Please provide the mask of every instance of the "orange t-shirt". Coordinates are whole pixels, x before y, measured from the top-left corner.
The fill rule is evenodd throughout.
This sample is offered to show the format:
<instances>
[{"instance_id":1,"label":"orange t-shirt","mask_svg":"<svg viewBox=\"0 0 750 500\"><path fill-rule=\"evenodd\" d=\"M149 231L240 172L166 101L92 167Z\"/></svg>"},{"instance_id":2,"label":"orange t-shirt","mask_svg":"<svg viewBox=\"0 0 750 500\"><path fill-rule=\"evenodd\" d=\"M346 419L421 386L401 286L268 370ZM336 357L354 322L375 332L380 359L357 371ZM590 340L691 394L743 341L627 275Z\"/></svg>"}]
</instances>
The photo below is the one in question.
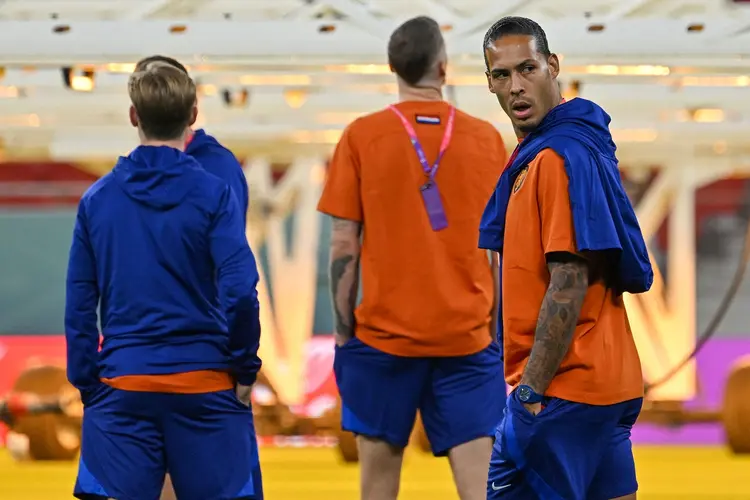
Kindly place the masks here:
<instances>
[{"instance_id":1,"label":"orange t-shirt","mask_svg":"<svg viewBox=\"0 0 750 500\"><path fill-rule=\"evenodd\" d=\"M362 303L356 309L356 335L362 342L390 354L414 357L470 355L486 348L491 342L490 318L493 299L493 280L487 252L476 248L480 218L506 162L507 153L500 135L491 124L456 110L452 139L435 177L448 222L448 228L435 232L431 227L420 191L427 178L403 124L393 111L386 109L358 119L345 130L332 159L318 209L334 217L363 222L363 242L361 252ZM414 126L430 166L437 156L451 107L447 102L401 102L397 107Z\"/></svg>"},{"instance_id":2,"label":"orange t-shirt","mask_svg":"<svg viewBox=\"0 0 750 500\"><path fill-rule=\"evenodd\" d=\"M576 253L574 226L568 190L568 179L563 159L552 150L546 149L539 153L515 181L507 210L502 264L503 282L502 286L505 366L506 381L513 387L519 383L532 348L540 308L549 284L549 275L545 255L554 252ZM571 347L545 395L596 406L614 404L643 396L643 381L640 361L621 296L616 296L600 282L591 283L583 304Z\"/></svg>"}]
</instances>

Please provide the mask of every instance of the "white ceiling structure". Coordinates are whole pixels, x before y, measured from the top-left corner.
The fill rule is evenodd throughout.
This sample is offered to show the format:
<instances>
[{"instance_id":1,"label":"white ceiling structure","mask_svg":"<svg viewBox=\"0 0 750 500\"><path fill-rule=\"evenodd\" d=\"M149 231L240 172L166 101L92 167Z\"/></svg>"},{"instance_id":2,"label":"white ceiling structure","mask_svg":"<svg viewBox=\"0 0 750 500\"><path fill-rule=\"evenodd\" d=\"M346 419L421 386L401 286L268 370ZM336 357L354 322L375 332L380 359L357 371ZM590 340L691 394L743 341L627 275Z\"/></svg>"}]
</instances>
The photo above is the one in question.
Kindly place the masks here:
<instances>
[{"instance_id":1,"label":"white ceiling structure","mask_svg":"<svg viewBox=\"0 0 750 500\"><path fill-rule=\"evenodd\" d=\"M467 112L491 121L513 142L508 121L486 88L481 47L485 30L503 15L523 15L537 20L547 31L551 49L562 55L563 85L580 82L580 95L600 103L613 117L612 127L622 162L631 165L668 165L725 162L750 165L750 2L723 0L0 0L0 136L7 154L44 150L57 159L103 158L129 151L136 138L127 121L126 77L137 59L157 53L173 56L188 65L201 90L201 124L241 154L263 152L278 156L329 152L343 127L357 116L384 107L395 99L394 79L385 65L387 37L399 23L415 15L432 15L444 28L451 60L449 97ZM77 91L64 87L61 67L95 71L91 91ZM245 104L228 106L221 95L226 90L235 97L247 89Z\"/></svg>"}]
</instances>

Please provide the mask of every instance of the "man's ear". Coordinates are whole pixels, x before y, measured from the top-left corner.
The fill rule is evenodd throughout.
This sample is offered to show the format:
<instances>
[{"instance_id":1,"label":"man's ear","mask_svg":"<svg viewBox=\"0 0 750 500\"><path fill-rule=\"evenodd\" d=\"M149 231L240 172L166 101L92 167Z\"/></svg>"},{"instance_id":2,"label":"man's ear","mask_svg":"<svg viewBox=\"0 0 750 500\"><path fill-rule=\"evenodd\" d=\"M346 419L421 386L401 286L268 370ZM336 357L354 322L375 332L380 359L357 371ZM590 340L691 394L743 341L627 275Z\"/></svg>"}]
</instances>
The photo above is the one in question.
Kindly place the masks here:
<instances>
[{"instance_id":1,"label":"man's ear","mask_svg":"<svg viewBox=\"0 0 750 500\"><path fill-rule=\"evenodd\" d=\"M194 105L192 110L191 113L191 118L189 124L189 126L193 126L197 120L198 112L197 104L195 105Z\"/></svg>"},{"instance_id":2,"label":"man's ear","mask_svg":"<svg viewBox=\"0 0 750 500\"><path fill-rule=\"evenodd\" d=\"M446 60L442 60L438 62L438 75L439 79L443 82L445 82L447 75L447 65L448 65Z\"/></svg>"},{"instance_id":3,"label":"man's ear","mask_svg":"<svg viewBox=\"0 0 750 500\"><path fill-rule=\"evenodd\" d=\"M560 71L560 67L559 60L558 56L555 54L551 54L548 59L548 65L550 73L554 79L559 75Z\"/></svg>"},{"instance_id":4,"label":"man's ear","mask_svg":"<svg viewBox=\"0 0 750 500\"><path fill-rule=\"evenodd\" d=\"M486 71L485 73L487 80L488 87L490 92L494 94L495 94L494 87L493 89L492 82L492 77L489 71Z\"/></svg>"},{"instance_id":5,"label":"man's ear","mask_svg":"<svg viewBox=\"0 0 750 500\"><path fill-rule=\"evenodd\" d=\"M130 122L133 127L138 127L139 125L139 121L135 107L131 104L129 111L129 116Z\"/></svg>"},{"instance_id":6,"label":"man's ear","mask_svg":"<svg viewBox=\"0 0 750 500\"><path fill-rule=\"evenodd\" d=\"M485 59L485 63L487 67L487 69L485 72L486 77L489 90L491 93L495 94L495 92L492 85L492 76L489 70L489 50L485 49L484 55Z\"/></svg>"}]
</instances>

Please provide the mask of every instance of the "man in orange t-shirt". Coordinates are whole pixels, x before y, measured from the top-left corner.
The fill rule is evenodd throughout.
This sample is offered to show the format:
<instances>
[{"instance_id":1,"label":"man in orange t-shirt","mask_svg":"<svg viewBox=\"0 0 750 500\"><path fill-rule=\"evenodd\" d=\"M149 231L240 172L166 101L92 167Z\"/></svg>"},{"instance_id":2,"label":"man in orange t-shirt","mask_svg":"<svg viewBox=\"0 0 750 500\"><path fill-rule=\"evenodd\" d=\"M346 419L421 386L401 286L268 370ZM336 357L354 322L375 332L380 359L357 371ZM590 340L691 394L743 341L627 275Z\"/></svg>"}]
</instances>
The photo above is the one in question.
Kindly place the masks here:
<instances>
[{"instance_id":1,"label":"man in orange t-shirt","mask_svg":"<svg viewBox=\"0 0 750 500\"><path fill-rule=\"evenodd\" d=\"M504 166L507 152L494 126L457 110L442 99L447 57L440 28L434 20L420 16L403 24L391 36L388 49L390 66L398 78L400 103L357 120L344 131L331 163L318 210L333 217L330 271L335 310L337 344L334 368L343 404L342 428L358 435L363 499L397 499L403 451L408 442L418 409L435 455L449 456L461 499L482 499L494 428L502 417L504 387L500 349L495 338L496 282L488 254L475 246L481 213ZM361 261L362 301L356 308Z\"/></svg>"},{"instance_id":2,"label":"man in orange t-shirt","mask_svg":"<svg viewBox=\"0 0 750 500\"><path fill-rule=\"evenodd\" d=\"M642 235L621 184L607 114L594 103L581 99L563 102L557 80L559 61L549 50L546 36L540 25L526 18L510 17L498 21L487 33L484 45L488 85L513 123L520 142L484 213L480 230L480 247L496 251L502 256L502 317L506 381L514 388L496 437L487 485L487 499L600 500L636 498L637 485L629 434L642 406L643 384L640 362L621 296L623 291L638 293L649 289L653 276Z\"/></svg>"}]
</instances>

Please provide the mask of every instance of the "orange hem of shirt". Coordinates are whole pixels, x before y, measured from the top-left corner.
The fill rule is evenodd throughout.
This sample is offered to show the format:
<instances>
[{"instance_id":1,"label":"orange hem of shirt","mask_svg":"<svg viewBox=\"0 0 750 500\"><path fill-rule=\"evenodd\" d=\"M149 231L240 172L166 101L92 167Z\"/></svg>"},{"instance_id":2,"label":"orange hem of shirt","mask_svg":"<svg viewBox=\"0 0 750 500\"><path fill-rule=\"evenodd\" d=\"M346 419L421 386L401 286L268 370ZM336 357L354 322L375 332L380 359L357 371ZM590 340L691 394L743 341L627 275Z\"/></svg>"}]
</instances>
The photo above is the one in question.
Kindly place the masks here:
<instances>
[{"instance_id":1,"label":"orange hem of shirt","mask_svg":"<svg viewBox=\"0 0 750 500\"><path fill-rule=\"evenodd\" d=\"M180 373L157 375L130 375L111 378L102 378L102 382L116 389L137 392L145 392L191 394L200 394L230 390L234 388L234 382L231 376L225 372L205 370Z\"/></svg>"},{"instance_id":2,"label":"orange hem of shirt","mask_svg":"<svg viewBox=\"0 0 750 500\"><path fill-rule=\"evenodd\" d=\"M450 352L446 352L445 346L437 342L432 347L416 342L414 337L396 337L391 334L375 330L359 325L356 332L356 337L365 344L375 349L394 356L413 358L434 357L461 357L476 354L487 348L492 342L489 325L476 330L480 332L470 337L471 341L467 342L462 349L458 350L454 348ZM481 329L486 330L486 335L482 335ZM389 338L380 338L385 336Z\"/></svg>"}]
</instances>

